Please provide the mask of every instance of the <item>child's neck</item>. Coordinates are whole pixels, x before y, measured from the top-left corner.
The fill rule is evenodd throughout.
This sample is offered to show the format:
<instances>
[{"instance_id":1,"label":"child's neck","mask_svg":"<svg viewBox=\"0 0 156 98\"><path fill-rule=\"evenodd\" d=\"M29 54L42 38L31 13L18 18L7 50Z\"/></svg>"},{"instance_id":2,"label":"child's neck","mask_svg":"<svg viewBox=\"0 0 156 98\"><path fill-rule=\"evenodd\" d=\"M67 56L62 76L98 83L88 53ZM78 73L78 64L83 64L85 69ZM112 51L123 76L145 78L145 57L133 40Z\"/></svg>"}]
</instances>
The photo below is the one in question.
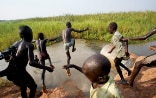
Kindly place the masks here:
<instances>
[{"instance_id":1,"label":"child's neck","mask_svg":"<svg viewBox=\"0 0 156 98\"><path fill-rule=\"evenodd\" d=\"M109 76L108 76L104 79L103 80L103 81L96 82L92 83L92 86L94 89L102 87L106 82L107 84L108 79L109 81Z\"/></svg>"}]
</instances>

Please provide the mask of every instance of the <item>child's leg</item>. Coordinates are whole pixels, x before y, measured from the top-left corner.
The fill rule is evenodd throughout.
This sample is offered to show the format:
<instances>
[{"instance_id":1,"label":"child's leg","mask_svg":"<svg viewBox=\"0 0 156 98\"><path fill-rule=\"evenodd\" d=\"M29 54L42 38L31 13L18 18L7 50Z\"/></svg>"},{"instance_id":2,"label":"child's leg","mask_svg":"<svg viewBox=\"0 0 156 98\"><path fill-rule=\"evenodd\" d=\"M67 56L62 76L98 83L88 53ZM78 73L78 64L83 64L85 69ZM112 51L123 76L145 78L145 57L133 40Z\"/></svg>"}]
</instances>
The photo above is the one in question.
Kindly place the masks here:
<instances>
[{"instance_id":1,"label":"child's leg","mask_svg":"<svg viewBox=\"0 0 156 98\"><path fill-rule=\"evenodd\" d=\"M25 80L24 80L26 75L22 73L17 73L22 75L22 77L18 77L21 79L16 80L11 81L17 86L20 88L21 96L23 98L28 98L26 90L27 90L27 86L25 85L27 85Z\"/></svg>"},{"instance_id":2,"label":"child's leg","mask_svg":"<svg viewBox=\"0 0 156 98\"><path fill-rule=\"evenodd\" d=\"M139 72L143 66L146 66L144 65L143 65L141 61L138 62L137 61L134 67L133 71L130 78L129 83L132 87L133 85L134 80Z\"/></svg>"},{"instance_id":3,"label":"child's leg","mask_svg":"<svg viewBox=\"0 0 156 98\"><path fill-rule=\"evenodd\" d=\"M23 70L23 72L21 73L17 73L20 74L18 78L20 79L13 81L14 84L20 87L21 93L22 98L34 98L35 96L37 85L34 80L30 75L29 73ZM29 97L27 97L27 86L30 90Z\"/></svg>"},{"instance_id":4,"label":"child's leg","mask_svg":"<svg viewBox=\"0 0 156 98\"><path fill-rule=\"evenodd\" d=\"M120 66L124 68L128 73L128 77L131 73L131 70L121 63L120 62Z\"/></svg>"},{"instance_id":5,"label":"child's leg","mask_svg":"<svg viewBox=\"0 0 156 98\"><path fill-rule=\"evenodd\" d=\"M41 77L42 81L42 83L45 87L45 80L44 82L45 78L45 69L43 69ZM41 65L45 66L45 62L46 61L42 60L40 61Z\"/></svg>"},{"instance_id":6,"label":"child's leg","mask_svg":"<svg viewBox=\"0 0 156 98\"><path fill-rule=\"evenodd\" d=\"M75 44L75 39L73 39L72 51L72 52L76 51Z\"/></svg>"},{"instance_id":7,"label":"child's leg","mask_svg":"<svg viewBox=\"0 0 156 98\"><path fill-rule=\"evenodd\" d=\"M69 50L68 49L66 53L67 57L67 65L70 64L70 60L71 58Z\"/></svg>"},{"instance_id":8,"label":"child's leg","mask_svg":"<svg viewBox=\"0 0 156 98\"><path fill-rule=\"evenodd\" d=\"M114 59L116 69L121 79L118 83L127 84L127 82L124 78L123 73L122 75L122 70L120 68L121 59L117 58L115 58L115 61Z\"/></svg>"},{"instance_id":9,"label":"child's leg","mask_svg":"<svg viewBox=\"0 0 156 98\"><path fill-rule=\"evenodd\" d=\"M67 67L70 63L70 60L71 58L69 50L66 52L67 56ZM66 68L67 74L69 77L71 75L69 67L67 70Z\"/></svg>"},{"instance_id":10,"label":"child's leg","mask_svg":"<svg viewBox=\"0 0 156 98\"><path fill-rule=\"evenodd\" d=\"M48 59L49 60L50 66L54 69L55 68L51 61L50 55Z\"/></svg>"},{"instance_id":11,"label":"child's leg","mask_svg":"<svg viewBox=\"0 0 156 98\"><path fill-rule=\"evenodd\" d=\"M27 92L26 94L27 87L20 87L21 93L22 98L27 98Z\"/></svg>"},{"instance_id":12,"label":"child's leg","mask_svg":"<svg viewBox=\"0 0 156 98\"><path fill-rule=\"evenodd\" d=\"M116 69L122 81L122 79L124 79L122 72L120 68L120 66L121 60L119 58L115 58L115 61L114 59Z\"/></svg>"},{"instance_id":13,"label":"child's leg","mask_svg":"<svg viewBox=\"0 0 156 98\"><path fill-rule=\"evenodd\" d=\"M42 77L42 83L45 87L45 69L43 69L41 79Z\"/></svg>"},{"instance_id":14,"label":"child's leg","mask_svg":"<svg viewBox=\"0 0 156 98\"><path fill-rule=\"evenodd\" d=\"M45 82L45 74L46 70L44 69L43 69L41 77L42 81L42 90L45 94L47 92ZM45 66L45 60L42 60L40 61L41 65Z\"/></svg>"},{"instance_id":15,"label":"child's leg","mask_svg":"<svg viewBox=\"0 0 156 98\"><path fill-rule=\"evenodd\" d=\"M26 76L27 81L26 84L27 82L27 87L30 89L29 98L34 98L35 96L36 91L37 87L37 85L32 77L28 74Z\"/></svg>"}]
</instances>

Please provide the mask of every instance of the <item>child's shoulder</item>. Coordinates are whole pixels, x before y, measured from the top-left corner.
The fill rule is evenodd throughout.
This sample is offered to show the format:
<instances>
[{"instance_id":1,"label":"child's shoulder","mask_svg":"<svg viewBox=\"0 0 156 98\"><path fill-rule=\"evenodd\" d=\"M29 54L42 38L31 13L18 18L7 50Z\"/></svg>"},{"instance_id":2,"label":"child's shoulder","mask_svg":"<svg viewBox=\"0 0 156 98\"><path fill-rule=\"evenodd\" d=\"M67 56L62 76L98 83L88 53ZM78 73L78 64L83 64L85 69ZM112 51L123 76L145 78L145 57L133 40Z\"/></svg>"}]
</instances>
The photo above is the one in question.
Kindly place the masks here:
<instances>
[{"instance_id":1,"label":"child's shoulder","mask_svg":"<svg viewBox=\"0 0 156 98\"><path fill-rule=\"evenodd\" d=\"M119 35L123 35L118 31L117 31L113 34Z\"/></svg>"}]
</instances>

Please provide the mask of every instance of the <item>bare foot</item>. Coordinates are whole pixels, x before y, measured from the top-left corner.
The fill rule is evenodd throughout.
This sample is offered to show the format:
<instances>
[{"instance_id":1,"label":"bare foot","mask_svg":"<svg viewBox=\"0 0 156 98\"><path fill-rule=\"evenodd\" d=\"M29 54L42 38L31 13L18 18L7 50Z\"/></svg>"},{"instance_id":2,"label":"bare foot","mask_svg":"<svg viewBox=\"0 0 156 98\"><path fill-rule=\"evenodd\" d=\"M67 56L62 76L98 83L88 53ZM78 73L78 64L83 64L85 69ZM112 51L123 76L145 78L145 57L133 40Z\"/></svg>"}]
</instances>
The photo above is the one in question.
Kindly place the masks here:
<instances>
[{"instance_id":1,"label":"bare foot","mask_svg":"<svg viewBox=\"0 0 156 98\"><path fill-rule=\"evenodd\" d=\"M68 76L71 76L70 69L66 69L66 72Z\"/></svg>"},{"instance_id":2,"label":"bare foot","mask_svg":"<svg viewBox=\"0 0 156 98\"><path fill-rule=\"evenodd\" d=\"M42 85L42 91L43 93L47 93L48 92L45 85Z\"/></svg>"},{"instance_id":3,"label":"bare foot","mask_svg":"<svg viewBox=\"0 0 156 98\"><path fill-rule=\"evenodd\" d=\"M54 65L50 65L52 69L55 69L55 66Z\"/></svg>"},{"instance_id":4,"label":"bare foot","mask_svg":"<svg viewBox=\"0 0 156 98\"><path fill-rule=\"evenodd\" d=\"M72 52L76 51L76 48L74 48L73 47Z\"/></svg>"}]
</instances>

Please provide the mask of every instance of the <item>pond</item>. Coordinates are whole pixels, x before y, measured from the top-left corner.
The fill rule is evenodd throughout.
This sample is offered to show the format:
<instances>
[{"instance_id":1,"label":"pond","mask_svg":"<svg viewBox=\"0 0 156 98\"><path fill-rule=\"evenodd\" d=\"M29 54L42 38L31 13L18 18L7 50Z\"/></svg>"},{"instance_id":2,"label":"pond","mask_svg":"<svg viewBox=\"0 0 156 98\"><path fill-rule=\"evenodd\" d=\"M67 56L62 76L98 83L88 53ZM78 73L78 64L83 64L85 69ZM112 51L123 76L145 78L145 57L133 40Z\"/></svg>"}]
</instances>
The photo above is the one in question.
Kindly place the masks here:
<instances>
[{"instance_id":1,"label":"pond","mask_svg":"<svg viewBox=\"0 0 156 98\"><path fill-rule=\"evenodd\" d=\"M63 43L62 42L58 42L60 43L57 43L47 47L47 50L51 58L52 62L55 67L55 69L53 73L46 72L46 86L49 88L53 88L58 86L65 82L67 80L71 80L82 90L88 95L91 83L89 81L85 76L78 71L74 69L71 69L71 75L69 78L66 74L66 72L63 68L62 70L62 66L66 64L66 54L63 47ZM71 52L71 64L76 64L74 65L82 66L84 61L90 56L96 53L100 52L101 48L105 45L108 44L101 41L93 40L94 41L89 41L82 39L77 39L76 42L76 49L78 49L74 52ZM148 55L154 53L154 51L147 50L150 45L156 45L156 41L155 41L147 43L143 44L141 44L129 45L129 51L133 52L138 55ZM42 70L28 66L27 69L28 72L32 75L38 86L40 89L42 84L41 77ZM6 68L8 64L3 60L1 60L0 63L0 70L2 70ZM49 65L48 60L47 59L46 64L48 67ZM37 52L35 49L34 53L37 54Z\"/></svg>"}]
</instances>

